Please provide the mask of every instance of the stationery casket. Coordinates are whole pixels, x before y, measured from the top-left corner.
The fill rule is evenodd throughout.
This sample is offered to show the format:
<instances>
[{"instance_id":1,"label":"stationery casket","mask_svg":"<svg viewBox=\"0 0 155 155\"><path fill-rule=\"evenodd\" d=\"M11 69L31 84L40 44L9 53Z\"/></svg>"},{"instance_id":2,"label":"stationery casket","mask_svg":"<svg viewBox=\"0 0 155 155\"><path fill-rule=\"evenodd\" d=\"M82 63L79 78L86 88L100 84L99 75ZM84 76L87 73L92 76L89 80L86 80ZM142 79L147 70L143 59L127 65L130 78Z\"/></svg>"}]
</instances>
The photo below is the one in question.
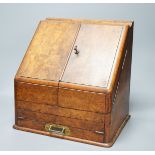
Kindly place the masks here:
<instances>
[{"instance_id":1,"label":"stationery casket","mask_svg":"<svg viewBox=\"0 0 155 155\"><path fill-rule=\"evenodd\" d=\"M133 22L129 21L90 20L70 19L57 19L47 19L40 22L38 27L15 77L15 123L14 128L21 130L75 141L107 147L112 146L124 126L130 117L129 112L129 103L130 81L133 33Z\"/></svg>"}]
</instances>

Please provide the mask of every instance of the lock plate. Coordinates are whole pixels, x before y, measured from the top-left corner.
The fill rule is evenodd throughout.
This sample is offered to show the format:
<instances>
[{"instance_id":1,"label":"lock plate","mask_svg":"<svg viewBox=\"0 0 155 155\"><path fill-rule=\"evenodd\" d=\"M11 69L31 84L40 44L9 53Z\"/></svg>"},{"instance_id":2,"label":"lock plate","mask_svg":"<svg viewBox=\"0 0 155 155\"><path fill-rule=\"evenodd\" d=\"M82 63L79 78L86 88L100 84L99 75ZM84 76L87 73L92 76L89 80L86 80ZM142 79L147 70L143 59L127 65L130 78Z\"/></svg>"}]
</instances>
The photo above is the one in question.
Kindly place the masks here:
<instances>
[{"instance_id":1,"label":"lock plate","mask_svg":"<svg viewBox=\"0 0 155 155\"><path fill-rule=\"evenodd\" d=\"M66 136L70 135L70 129L68 127L60 125L54 124L46 124L45 126L45 130L48 132L61 135Z\"/></svg>"}]
</instances>

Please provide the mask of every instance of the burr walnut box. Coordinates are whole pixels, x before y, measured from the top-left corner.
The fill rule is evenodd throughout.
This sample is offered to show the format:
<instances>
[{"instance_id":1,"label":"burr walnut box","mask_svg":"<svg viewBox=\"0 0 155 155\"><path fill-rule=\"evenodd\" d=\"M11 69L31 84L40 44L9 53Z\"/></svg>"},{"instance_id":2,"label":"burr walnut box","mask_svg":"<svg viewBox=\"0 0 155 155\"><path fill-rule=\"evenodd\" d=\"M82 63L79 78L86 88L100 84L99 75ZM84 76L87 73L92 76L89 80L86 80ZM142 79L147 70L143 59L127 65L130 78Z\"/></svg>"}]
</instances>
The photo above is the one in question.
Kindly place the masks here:
<instances>
[{"instance_id":1,"label":"burr walnut box","mask_svg":"<svg viewBox=\"0 0 155 155\"><path fill-rule=\"evenodd\" d=\"M129 100L130 84L131 62L132 51L133 29L133 22L131 21L88 20L71 19L47 19L40 22L38 27L30 44L22 62L15 77L15 123L14 128L25 131L71 140L100 146L109 147L113 144L129 118Z\"/></svg>"}]
</instances>

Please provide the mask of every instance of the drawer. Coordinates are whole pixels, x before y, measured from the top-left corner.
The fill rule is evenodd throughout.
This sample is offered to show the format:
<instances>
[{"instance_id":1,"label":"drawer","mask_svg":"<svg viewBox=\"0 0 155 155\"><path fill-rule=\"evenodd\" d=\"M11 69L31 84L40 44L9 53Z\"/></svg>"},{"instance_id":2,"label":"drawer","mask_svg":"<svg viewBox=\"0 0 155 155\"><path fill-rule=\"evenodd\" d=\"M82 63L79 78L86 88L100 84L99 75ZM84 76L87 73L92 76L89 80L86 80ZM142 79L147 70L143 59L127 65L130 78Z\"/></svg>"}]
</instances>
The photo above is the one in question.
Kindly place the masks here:
<instances>
[{"instance_id":1,"label":"drawer","mask_svg":"<svg viewBox=\"0 0 155 155\"><path fill-rule=\"evenodd\" d=\"M102 122L103 123L98 122L88 121L72 118L65 117L59 116L48 114L36 112L34 112L27 110L17 109L17 119L36 120L35 121L50 123L63 125L76 128L88 130L99 132L103 132L104 128L104 123Z\"/></svg>"},{"instance_id":2,"label":"drawer","mask_svg":"<svg viewBox=\"0 0 155 155\"><path fill-rule=\"evenodd\" d=\"M104 135L101 135L92 131L79 129L77 128L69 127L70 132L71 133L67 136L72 137L88 140L92 141L101 142L101 144L104 140ZM33 129L41 131L46 131L45 128L46 123L44 122L38 122L33 120L19 119L17 121L17 125L16 123L17 126L26 128ZM58 135L60 134L52 134L51 132L51 136ZM48 131L47 133L49 133Z\"/></svg>"},{"instance_id":3,"label":"drawer","mask_svg":"<svg viewBox=\"0 0 155 155\"><path fill-rule=\"evenodd\" d=\"M32 101L39 104L43 104L56 105L57 103L57 98L58 88L56 87L41 85L34 84L21 82L15 82L15 99L21 101Z\"/></svg>"},{"instance_id":4,"label":"drawer","mask_svg":"<svg viewBox=\"0 0 155 155\"><path fill-rule=\"evenodd\" d=\"M39 112L40 113L53 115L65 117L78 119L87 121L100 122L104 122L104 115L99 113L92 112L79 110L66 108L61 107L57 106L53 106L44 104L40 104L33 102L20 101L16 101L16 109L20 109L27 110L35 112Z\"/></svg>"}]
</instances>

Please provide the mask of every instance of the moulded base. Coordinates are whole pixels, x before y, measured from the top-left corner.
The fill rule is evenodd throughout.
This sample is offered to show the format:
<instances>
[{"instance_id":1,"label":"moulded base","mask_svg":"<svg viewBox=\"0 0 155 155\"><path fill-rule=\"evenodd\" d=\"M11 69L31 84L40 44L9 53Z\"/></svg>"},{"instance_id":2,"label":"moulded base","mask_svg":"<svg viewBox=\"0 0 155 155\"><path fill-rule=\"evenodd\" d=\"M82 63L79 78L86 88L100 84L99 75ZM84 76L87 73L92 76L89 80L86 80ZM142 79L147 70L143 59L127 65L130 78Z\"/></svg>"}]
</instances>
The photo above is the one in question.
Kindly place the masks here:
<instances>
[{"instance_id":1,"label":"moulded base","mask_svg":"<svg viewBox=\"0 0 155 155\"><path fill-rule=\"evenodd\" d=\"M114 143L119 135L122 129L123 129L130 117L130 115L127 115L127 116L124 120L120 127L119 128L117 132L113 138L111 142L107 143L101 143L87 140L73 137L67 136L59 135L52 133L51 133L44 131L37 130L23 127L17 126L19 125L14 125L13 128L15 129L24 131L28 132L37 133L35 134L40 134L48 136L55 137L59 138L64 139L75 141L83 143L85 143L98 146L103 147L111 147Z\"/></svg>"}]
</instances>

